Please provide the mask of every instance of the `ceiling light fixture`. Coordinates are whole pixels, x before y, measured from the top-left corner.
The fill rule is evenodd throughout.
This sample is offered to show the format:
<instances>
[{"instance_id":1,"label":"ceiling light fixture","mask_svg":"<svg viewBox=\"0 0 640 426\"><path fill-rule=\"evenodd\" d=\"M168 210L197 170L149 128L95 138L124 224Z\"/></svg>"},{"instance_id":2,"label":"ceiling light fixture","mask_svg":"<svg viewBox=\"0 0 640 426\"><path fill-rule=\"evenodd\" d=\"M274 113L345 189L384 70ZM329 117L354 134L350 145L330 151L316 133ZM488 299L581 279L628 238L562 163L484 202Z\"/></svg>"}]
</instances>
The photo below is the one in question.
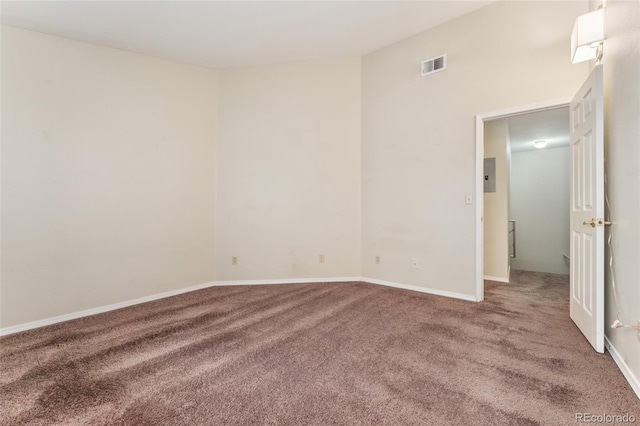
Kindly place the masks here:
<instances>
[{"instance_id":1,"label":"ceiling light fixture","mask_svg":"<svg viewBox=\"0 0 640 426\"><path fill-rule=\"evenodd\" d=\"M572 63L576 63L588 60L601 59L602 53L602 45L605 38L605 28L604 9L602 8L580 16L575 21L571 38L571 55Z\"/></svg>"},{"instance_id":2,"label":"ceiling light fixture","mask_svg":"<svg viewBox=\"0 0 640 426\"><path fill-rule=\"evenodd\" d=\"M547 141L545 140L538 140L540 141L535 141L533 144L534 147L540 149L545 148L547 145Z\"/></svg>"}]
</instances>

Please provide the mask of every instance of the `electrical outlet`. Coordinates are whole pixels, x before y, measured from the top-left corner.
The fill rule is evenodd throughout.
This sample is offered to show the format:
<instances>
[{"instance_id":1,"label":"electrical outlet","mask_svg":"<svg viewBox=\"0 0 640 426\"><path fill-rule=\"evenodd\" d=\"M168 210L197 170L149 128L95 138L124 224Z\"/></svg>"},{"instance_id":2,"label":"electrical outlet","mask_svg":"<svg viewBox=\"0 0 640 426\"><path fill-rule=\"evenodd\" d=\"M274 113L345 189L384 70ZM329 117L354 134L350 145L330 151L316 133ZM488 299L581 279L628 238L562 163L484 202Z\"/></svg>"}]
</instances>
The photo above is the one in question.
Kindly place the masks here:
<instances>
[{"instance_id":1,"label":"electrical outlet","mask_svg":"<svg viewBox=\"0 0 640 426\"><path fill-rule=\"evenodd\" d=\"M411 265L412 269L419 269L419 260L416 258L412 258L412 263Z\"/></svg>"},{"instance_id":2,"label":"electrical outlet","mask_svg":"<svg viewBox=\"0 0 640 426\"><path fill-rule=\"evenodd\" d=\"M232 256L231 260L231 264L233 265L237 265L238 263L238 258L236 256Z\"/></svg>"},{"instance_id":3,"label":"electrical outlet","mask_svg":"<svg viewBox=\"0 0 640 426\"><path fill-rule=\"evenodd\" d=\"M320 254L319 257L319 263L325 263L325 256L324 254Z\"/></svg>"},{"instance_id":4,"label":"electrical outlet","mask_svg":"<svg viewBox=\"0 0 640 426\"><path fill-rule=\"evenodd\" d=\"M381 263L381 259L380 256L375 256L375 264L379 264Z\"/></svg>"}]
</instances>

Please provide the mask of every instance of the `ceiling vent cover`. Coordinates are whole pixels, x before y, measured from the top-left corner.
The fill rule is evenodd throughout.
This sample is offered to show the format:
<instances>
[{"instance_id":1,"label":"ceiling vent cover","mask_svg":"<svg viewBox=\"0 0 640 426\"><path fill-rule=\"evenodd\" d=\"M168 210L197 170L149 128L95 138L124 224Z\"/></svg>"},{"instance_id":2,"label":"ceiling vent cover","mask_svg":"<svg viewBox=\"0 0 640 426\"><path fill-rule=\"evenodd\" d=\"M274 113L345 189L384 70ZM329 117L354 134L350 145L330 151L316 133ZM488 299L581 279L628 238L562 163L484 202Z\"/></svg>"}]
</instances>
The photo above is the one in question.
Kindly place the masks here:
<instances>
[{"instance_id":1,"label":"ceiling vent cover","mask_svg":"<svg viewBox=\"0 0 640 426\"><path fill-rule=\"evenodd\" d=\"M445 54L440 56L429 59L422 62L421 71L421 76L425 76L433 73L445 70L447 65L447 55Z\"/></svg>"}]
</instances>

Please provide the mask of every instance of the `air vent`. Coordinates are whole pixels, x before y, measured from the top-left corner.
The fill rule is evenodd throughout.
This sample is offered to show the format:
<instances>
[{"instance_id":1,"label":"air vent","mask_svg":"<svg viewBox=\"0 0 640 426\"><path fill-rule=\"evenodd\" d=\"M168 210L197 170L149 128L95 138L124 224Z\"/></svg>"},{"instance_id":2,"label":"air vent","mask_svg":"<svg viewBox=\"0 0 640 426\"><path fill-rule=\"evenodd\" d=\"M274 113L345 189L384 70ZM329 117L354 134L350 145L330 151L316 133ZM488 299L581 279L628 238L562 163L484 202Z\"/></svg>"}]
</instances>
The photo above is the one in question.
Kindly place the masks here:
<instances>
[{"instance_id":1,"label":"air vent","mask_svg":"<svg viewBox=\"0 0 640 426\"><path fill-rule=\"evenodd\" d=\"M436 72L441 71L446 69L446 54L437 57L426 60L422 62L421 72L421 76L425 76Z\"/></svg>"}]
</instances>

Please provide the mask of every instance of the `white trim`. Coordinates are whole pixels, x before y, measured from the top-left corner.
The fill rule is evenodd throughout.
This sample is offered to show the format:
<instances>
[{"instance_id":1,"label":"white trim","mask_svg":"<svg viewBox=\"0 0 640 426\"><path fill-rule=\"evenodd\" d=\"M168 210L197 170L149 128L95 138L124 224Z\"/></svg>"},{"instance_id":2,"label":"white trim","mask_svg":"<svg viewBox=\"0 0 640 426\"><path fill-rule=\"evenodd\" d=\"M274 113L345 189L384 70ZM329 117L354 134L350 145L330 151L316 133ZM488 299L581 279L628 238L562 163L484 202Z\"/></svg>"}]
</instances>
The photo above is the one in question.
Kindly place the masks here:
<instances>
[{"instance_id":1,"label":"white trim","mask_svg":"<svg viewBox=\"0 0 640 426\"><path fill-rule=\"evenodd\" d=\"M138 298L112 304L49 318L8 327L0 329L0 336L6 335L28 330L58 323L88 316L98 314L123 308L180 294L210 287L215 285L214 281L201 284Z\"/></svg>"},{"instance_id":2,"label":"white trim","mask_svg":"<svg viewBox=\"0 0 640 426\"><path fill-rule=\"evenodd\" d=\"M500 277L484 275L483 277L483 281L486 280L494 281L498 282L509 283L510 281L510 277L511 267L512 266L508 265L507 277Z\"/></svg>"},{"instance_id":3,"label":"white trim","mask_svg":"<svg viewBox=\"0 0 640 426\"><path fill-rule=\"evenodd\" d=\"M165 292L94 308L35 321L8 327L0 329L0 336L12 334L79 318L111 311L168 297L215 286L250 285L273 284L307 283L322 282L362 281L360 277L353 277L337 278L314 278L274 280L216 281L205 283Z\"/></svg>"},{"instance_id":4,"label":"white trim","mask_svg":"<svg viewBox=\"0 0 640 426\"><path fill-rule=\"evenodd\" d=\"M489 112L476 115L485 121L502 118L534 112L538 112L546 110L561 108L569 105L571 101L571 98L563 98L555 100L531 104Z\"/></svg>"},{"instance_id":5,"label":"white trim","mask_svg":"<svg viewBox=\"0 0 640 426\"><path fill-rule=\"evenodd\" d=\"M484 210L484 185L483 180L484 170L484 121L481 115L476 115L476 122L476 192L476 262L476 300L480 301L484 301L484 281L483 277L484 273L484 220L483 216Z\"/></svg>"},{"instance_id":6,"label":"white trim","mask_svg":"<svg viewBox=\"0 0 640 426\"><path fill-rule=\"evenodd\" d=\"M215 281L212 285L219 286L253 285L264 285L287 284L317 283L353 282L363 281L361 277L328 277L326 278L306 278L284 279L254 280L243 280L221 281Z\"/></svg>"},{"instance_id":7,"label":"white trim","mask_svg":"<svg viewBox=\"0 0 640 426\"><path fill-rule=\"evenodd\" d=\"M0 336L2 336L93 315L177 295L210 287L217 286L258 285L286 284L305 283L360 282L397 288L470 301L479 301L475 296L399 283L362 277L345 277L337 278L315 278L268 280L247 280L217 281L205 283L113 304L27 323L0 329ZM640 383L606 335L605 338L606 347L613 359L640 400ZM505 281L495 277L484 277L494 281Z\"/></svg>"},{"instance_id":8,"label":"white trim","mask_svg":"<svg viewBox=\"0 0 640 426\"><path fill-rule=\"evenodd\" d=\"M485 280L494 281L498 282L509 283L509 278L502 277L486 276L486 275L482 277Z\"/></svg>"},{"instance_id":9,"label":"white trim","mask_svg":"<svg viewBox=\"0 0 640 426\"><path fill-rule=\"evenodd\" d=\"M134 299L54 317L0 329L0 336L12 334L19 332L93 315L115 310L160 299L206 288L216 286L265 285L307 283L363 282L415 291L442 296L471 301L477 301L475 296L393 282L360 277L328 277L326 278L271 279L267 280L247 280L215 281L183 288Z\"/></svg>"},{"instance_id":10,"label":"white trim","mask_svg":"<svg viewBox=\"0 0 640 426\"><path fill-rule=\"evenodd\" d=\"M483 220L483 203L484 195L483 178L484 156L484 122L490 120L508 117L532 112L536 112L569 106L571 98L565 98L556 100L532 104L484 113L476 115L476 148L475 175L476 183L475 187L476 195L476 221L475 219L476 230L476 300L480 301L484 300L484 281L483 277L484 249Z\"/></svg>"},{"instance_id":11,"label":"white trim","mask_svg":"<svg viewBox=\"0 0 640 426\"><path fill-rule=\"evenodd\" d=\"M633 373L624 359L615 348L611 342L605 334L605 345L608 351L630 385L636 394L636 395L640 400L640 381Z\"/></svg>"},{"instance_id":12,"label":"white trim","mask_svg":"<svg viewBox=\"0 0 640 426\"><path fill-rule=\"evenodd\" d=\"M249 280L215 281L196 285L112 304L31 322L8 327L0 329L0 336L3 336L71 320L111 311L172 296L215 286L262 285L308 283L360 282L388 286L465 300L476 301L474 296L415 286L360 277L326 277L321 278L276 279L264 280Z\"/></svg>"},{"instance_id":13,"label":"white trim","mask_svg":"<svg viewBox=\"0 0 640 426\"><path fill-rule=\"evenodd\" d=\"M399 283L380 280L368 278L361 278L362 282L398 288L420 292L425 293L459 299L470 301L478 301L474 295L470 295L429 288L406 284Z\"/></svg>"},{"instance_id":14,"label":"white trim","mask_svg":"<svg viewBox=\"0 0 640 426\"><path fill-rule=\"evenodd\" d=\"M284 284L307 283L321 283L344 282L363 282L371 284L381 285L415 291L470 301L476 301L475 296L422 287L418 286L361 277L334 277L332 278L311 278L291 279L269 280L244 280L222 281L215 281L213 285L220 286L249 285L263 285Z\"/></svg>"}]
</instances>

